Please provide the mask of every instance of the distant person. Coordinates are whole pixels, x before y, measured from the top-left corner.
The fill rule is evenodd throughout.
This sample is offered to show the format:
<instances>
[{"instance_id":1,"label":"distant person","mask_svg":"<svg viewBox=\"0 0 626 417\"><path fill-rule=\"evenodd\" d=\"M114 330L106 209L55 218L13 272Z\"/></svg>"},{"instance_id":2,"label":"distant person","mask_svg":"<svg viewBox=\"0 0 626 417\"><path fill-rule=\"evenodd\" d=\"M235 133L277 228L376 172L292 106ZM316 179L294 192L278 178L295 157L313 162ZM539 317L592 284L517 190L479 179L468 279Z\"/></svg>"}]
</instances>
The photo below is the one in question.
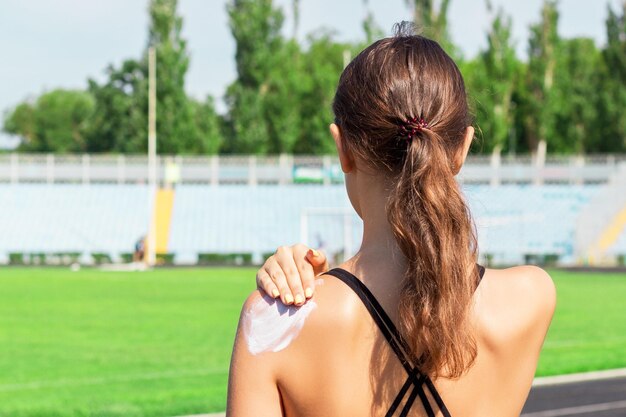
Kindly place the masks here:
<instances>
[{"instance_id":1,"label":"distant person","mask_svg":"<svg viewBox=\"0 0 626 417\"><path fill-rule=\"evenodd\" d=\"M549 275L539 268L524 266L495 271L478 266L475 230L466 203L454 176L459 172L475 135L463 80L457 66L436 42L410 33L408 25L402 23L396 36L375 42L359 54L342 72L333 105L336 121L330 127L345 178L348 197L364 224L362 245L355 256L327 272L324 256L300 245L291 248L281 247L258 273L257 280L268 296L256 290L245 302L239 324L230 369L227 416L410 416L505 417L519 416L530 389L541 348L555 308L555 288ZM310 298L316 273L320 272L314 298Z\"/></svg>"},{"instance_id":2,"label":"distant person","mask_svg":"<svg viewBox=\"0 0 626 417\"><path fill-rule=\"evenodd\" d=\"M145 245L146 241L145 236L142 236L136 241L133 256L133 262L142 262L144 261L145 251Z\"/></svg>"}]
</instances>

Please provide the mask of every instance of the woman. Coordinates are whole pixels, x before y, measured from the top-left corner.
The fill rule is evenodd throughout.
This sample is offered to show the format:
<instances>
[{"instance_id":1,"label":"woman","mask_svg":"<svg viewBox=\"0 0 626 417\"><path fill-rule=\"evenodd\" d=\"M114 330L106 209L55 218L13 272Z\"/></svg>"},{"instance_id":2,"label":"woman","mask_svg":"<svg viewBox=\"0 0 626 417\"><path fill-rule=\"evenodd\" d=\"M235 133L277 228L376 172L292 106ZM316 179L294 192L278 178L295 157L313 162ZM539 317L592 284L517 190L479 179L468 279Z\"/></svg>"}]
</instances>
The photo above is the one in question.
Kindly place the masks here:
<instances>
[{"instance_id":1,"label":"woman","mask_svg":"<svg viewBox=\"0 0 626 417\"><path fill-rule=\"evenodd\" d=\"M477 253L474 229L465 200L455 180L471 144L474 134L462 76L454 63L434 41L407 33L406 25L400 25L397 36L377 41L358 55L342 72L333 105L336 121L330 127L345 178L348 197L365 226L360 252L337 268L318 276L313 284L314 274L325 268L322 255L299 246L281 249L259 270L258 281L268 295L255 291L244 304L231 363L227 412L228 416L433 416L494 417L518 416L529 392L541 348L555 308L555 289L549 276L539 268L526 266L490 271L476 265Z\"/></svg>"}]
</instances>

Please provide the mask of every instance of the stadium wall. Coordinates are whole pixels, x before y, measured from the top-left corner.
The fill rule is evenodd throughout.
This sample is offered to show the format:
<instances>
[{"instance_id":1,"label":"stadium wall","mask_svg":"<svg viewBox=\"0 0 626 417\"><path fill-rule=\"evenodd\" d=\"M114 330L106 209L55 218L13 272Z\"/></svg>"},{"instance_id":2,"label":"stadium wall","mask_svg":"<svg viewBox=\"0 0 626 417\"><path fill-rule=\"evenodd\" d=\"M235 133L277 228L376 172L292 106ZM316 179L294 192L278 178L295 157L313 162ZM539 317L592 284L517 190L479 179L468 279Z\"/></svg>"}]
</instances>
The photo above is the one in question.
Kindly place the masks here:
<instances>
[{"instance_id":1,"label":"stadium wall","mask_svg":"<svg viewBox=\"0 0 626 417\"><path fill-rule=\"evenodd\" d=\"M339 260L345 253L357 251L361 232L360 219L352 212L343 185L227 185L221 186L180 184L171 193L171 206L168 210L169 231L165 245L177 264L194 264L202 254L247 254L254 261L260 261L265 254L273 252L278 245L302 242L322 248ZM42 254L77 253L81 263L94 262L93 253L107 253L113 262L127 259L136 241L147 233L149 216L154 212L147 186L136 184L0 184L0 262L8 263L17 254ZM482 263L498 264L557 262L567 264L585 262L584 255L579 254L575 246L577 223L583 209L588 206L606 185L530 185L463 185L476 222ZM626 232L622 227L609 250L617 257L626 254Z\"/></svg>"}]
</instances>

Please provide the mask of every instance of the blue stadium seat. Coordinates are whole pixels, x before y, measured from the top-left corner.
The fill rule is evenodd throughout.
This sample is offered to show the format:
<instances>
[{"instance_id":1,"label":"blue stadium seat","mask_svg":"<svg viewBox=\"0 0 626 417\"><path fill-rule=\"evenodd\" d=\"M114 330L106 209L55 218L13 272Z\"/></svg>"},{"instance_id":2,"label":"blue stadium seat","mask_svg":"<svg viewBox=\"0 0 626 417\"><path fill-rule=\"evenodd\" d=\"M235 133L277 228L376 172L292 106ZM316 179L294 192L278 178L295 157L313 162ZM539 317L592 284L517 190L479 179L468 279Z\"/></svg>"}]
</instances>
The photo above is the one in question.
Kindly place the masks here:
<instances>
[{"instance_id":1,"label":"blue stadium seat","mask_svg":"<svg viewBox=\"0 0 626 417\"><path fill-rule=\"evenodd\" d=\"M195 263L198 253L253 253L256 260L282 244L291 244L302 240L301 223L303 211L333 209L332 214L307 214L309 245L320 246L332 253L344 251L344 244L351 242L355 251L360 241L360 220L352 211L343 185L260 185L256 186L236 185L181 185L176 188L168 252L176 253L176 263ZM123 252L132 252L134 242L148 230L149 189L142 185L84 185L2 184L0 189L0 261L5 260L8 252L82 252L87 261L91 252L103 252L118 256ZM496 263L521 263L526 255L557 254L562 262L573 262L575 223L581 210L599 190L600 186L548 185L504 185L497 187L482 185L466 185L464 189L478 228L480 254L491 256ZM626 253L626 232L622 234L611 250L615 253ZM344 233L351 233L350 239L345 239ZM346 224L344 213L350 213Z\"/></svg>"},{"instance_id":2,"label":"blue stadium seat","mask_svg":"<svg viewBox=\"0 0 626 417\"><path fill-rule=\"evenodd\" d=\"M83 252L83 260L89 261L89 254L93 252L104 252L116 256L124 252L132 252L137 239L146 233L148 225L147 216L149 212L148 187L137 185L70 185L16 184L0 186L0 251L5 257L8 252Z\"/></svg>"}]
</instances>

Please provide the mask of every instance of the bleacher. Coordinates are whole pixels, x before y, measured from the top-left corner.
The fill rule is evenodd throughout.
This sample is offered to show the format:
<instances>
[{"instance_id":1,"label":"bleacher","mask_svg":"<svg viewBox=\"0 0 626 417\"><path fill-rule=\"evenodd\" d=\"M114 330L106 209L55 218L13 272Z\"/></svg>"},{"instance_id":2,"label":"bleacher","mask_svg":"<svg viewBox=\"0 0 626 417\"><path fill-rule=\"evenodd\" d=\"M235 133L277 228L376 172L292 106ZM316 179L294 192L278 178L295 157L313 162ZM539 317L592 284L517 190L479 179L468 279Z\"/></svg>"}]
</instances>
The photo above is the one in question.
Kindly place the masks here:
<instances>
[{"instance_id":1,"label":"bleacher","mask_svg":"<svg viewBox=\"0 0 626 417\"><path fill-rule=\"evenodd\" d=\"M327 187L318 185L296 186L220 186L182 185L177 187L172 220L169 250L176 254L177 259L182 262L193 262L198 253L232 253L251 252L256 257L275 250L280 244L292 244L300 241L300 220L303 209L315 207L350 207L343 186L331 186ZM335 228L328 227L325 232L330 235L328 241L335 241Z\"/></svg>"},{"instance_id":2,"label":"bleacher","mask_svg":"<svg viewBox=\"0 0 626 417\"><path fill-rule=\"evenodd\" d=\"M134 243L146 232L147 224L146 216L149 211L149 194L147 186L135 185L95 185L91 186L64 184L45 185L41 184L0 185L0 260L6 261L9 253L38 253L51 254L61 252L80 252L84 262L89 262L91 253L101 252L110 254L117 260L121 253L132 252Z\"/></svg>"},{"instance_id":3,"label":"bleacher","mask_svg":"<svg viewBox=\"0 0 626 417\"><path fill-rule=\"evenodd\" d=\"M558 185L536 186L518 186L485 187L487 186L467 187L465 191L478 228L479 246L482 256L490 256L496 264L512 264L524 262L532 262L542 257L558 258L559 262L567 264L574 262L574 250L576 219L581 210L598 191L600 186L570 186Z\"/></svg>"},{"instance_id":4,"label":"bleacher","mask_svg":"<svg viewBox=\"0 0 626 417\"><path fill-rule=\"evenodd\" d=\"M291 244L305 240L313 246L321 246L331 254L351 253L358 249L360 238L360 220L352 213L343 185L182 185L175 188L167 251L173 254L175 263L186 264L197 263L199 253L249 253L257 261L281 244ZM0 184L0 262L7 262L11 253L43 253L80 252L82 262L90 263L94 252L109 253L113 261L119 261L121 254L132 252L134 244L139 237L146 234L149 226L150 194L147 186L134 184L116 185L26 184ZM566 264L575 262L574 238L577 218L583 207L590 202L603 185L503 185L495 187L484 185L465 185L464 190L478 226L479 246L482 260L498 264L533 262L536 257L550 257ZM626 233L622 232L611 250L617 255L626 253Z\"/></svg>"}]
</instances>

